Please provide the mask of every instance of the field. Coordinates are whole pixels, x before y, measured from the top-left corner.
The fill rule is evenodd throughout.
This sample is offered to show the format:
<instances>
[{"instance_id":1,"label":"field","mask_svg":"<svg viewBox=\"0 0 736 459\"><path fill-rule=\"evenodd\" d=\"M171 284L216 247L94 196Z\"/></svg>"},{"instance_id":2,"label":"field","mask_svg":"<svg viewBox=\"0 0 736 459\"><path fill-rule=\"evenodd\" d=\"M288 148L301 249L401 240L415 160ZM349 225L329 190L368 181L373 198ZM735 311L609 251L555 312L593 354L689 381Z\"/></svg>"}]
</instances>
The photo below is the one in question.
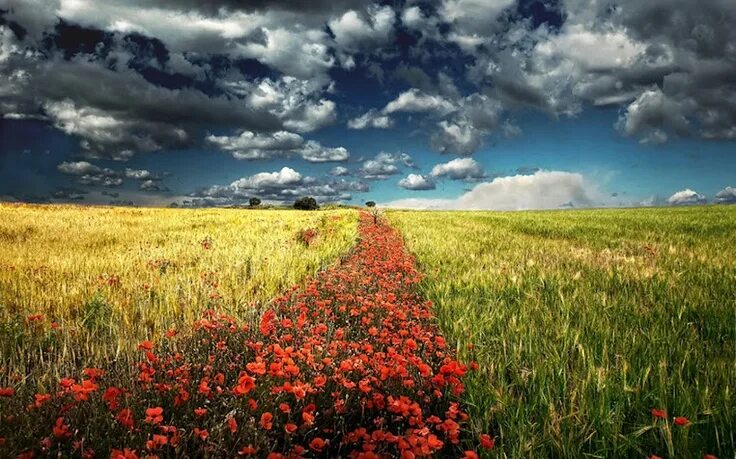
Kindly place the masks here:
<instances>
[{"instance_id":1,"label":"field","mask_svg":"<svg viewBox=\"0 0 736 459\"><path fill-rule=\"evenodd\" d=\"M654 454L664 457L702 457L707 453L732 458L736 449L736 398L733 393L736 376L736 207L600 210L509 213L390 212L389 220L401 231L410 250L418 256L419 269L427 275L421 289L434 303L441 330L465 359L477 359L481 369L467 378L465 397L473 425L481 430L491 425L498 438L497 453L505 457L643 457ZM688 418L687 427L672 424L675 416ZM666 420L653 416L652 409L666 410Z\"/></svg>"},{"instance_id":2,"label":"field","mask_svg":"<svg viewBox=\"0 0 736 459\"><path fill-rule=\"evenodd\" d=\"M0 349L4 374L0 373L0 387L14 374L30 376L39 383L74 370L114 360L128 363L138 342L159 337L167 330L190 324L209 308L243 317L259 312L270 299L302 281L346 252L355 241L357 220L354 211L332 211L313 214L279 210L248 211L223 209L213 210L101 208L97 207L0 205ZM318 234L308 246L302 238L302 232L311 228Z\"/></svg>"},{"instance_id":3,"label":"field","mask_svg":"<svg viewBox=\"0 0 736 459\"><path fill-rule=\"evenodd\" d=\"M311 457L502 457L703 457L708 454L727 459L736 452L736 292L736 206L534 212L438 212L384 211L377 224L369 214L346 209L312 211L233 209L146 209L64 206L0 205L0 457L67 456L127 458L204 456Z\"/></svg>"}]
</instances>

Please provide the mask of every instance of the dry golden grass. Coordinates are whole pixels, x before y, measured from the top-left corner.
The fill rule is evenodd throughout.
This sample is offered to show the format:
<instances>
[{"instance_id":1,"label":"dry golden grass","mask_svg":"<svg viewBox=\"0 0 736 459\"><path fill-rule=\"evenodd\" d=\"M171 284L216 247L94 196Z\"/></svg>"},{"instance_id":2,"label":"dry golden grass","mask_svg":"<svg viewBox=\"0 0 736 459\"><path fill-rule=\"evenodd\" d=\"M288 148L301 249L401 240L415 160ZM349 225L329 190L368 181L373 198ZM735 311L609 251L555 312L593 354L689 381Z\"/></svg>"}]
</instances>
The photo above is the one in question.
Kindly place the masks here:
<instances>
[{"instance_id":1,"label":"dry golden grass","mask_svg":"<svg viewBox=\"0 0 736 459\"><path fill-rule=\"evenodd\" d=\"M165 331L199 318L203 310L210 308L241 316L252 312L275 295L298 283L348 250L356 238L356 212L348 210L319 211L211 209L207 210L110 208L102 207L14 205L0 204L0 349L2 353L0 381L16 373L43 381L42 374L57 375L72 369L117 359L123 361L138 341L155 337ZM315 228L318 235L309 246L300 239L300 230ZM29 328L45 328L47 333L30 333ZM38 313L44 318L33 320Z\"/></svg>"}]
</instances>

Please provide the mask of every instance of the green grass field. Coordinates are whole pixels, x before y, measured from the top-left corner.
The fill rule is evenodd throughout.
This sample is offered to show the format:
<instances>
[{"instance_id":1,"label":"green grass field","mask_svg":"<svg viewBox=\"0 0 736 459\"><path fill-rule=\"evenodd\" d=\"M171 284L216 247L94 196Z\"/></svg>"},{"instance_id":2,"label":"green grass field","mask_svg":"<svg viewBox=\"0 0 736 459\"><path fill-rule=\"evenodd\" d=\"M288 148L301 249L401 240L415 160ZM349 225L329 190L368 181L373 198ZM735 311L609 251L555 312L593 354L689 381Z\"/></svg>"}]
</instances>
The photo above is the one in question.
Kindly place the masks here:
<instances>
[{"instance_id":1,"label":"green grass field","mask_svg":"<svg viewBox=\"0 0 736 459\"><path fill-rule=\"evenodd\" d=\"M492 212L387 212L388 220L400 230L426 276L423 291L434 302L442 330L465 358L478 360L481 370L469 378L463 400L468 404L474 429L481 433L490 428L499 441L493 457L647 457L652 454L667 457L702 457L706 452L726 459L736 452L736 398L733 393L736 376L736 205L689 208L597 210L508 213ZM684 427L673 425L673 416L687 416L691 424ZM651 408L666 409L668 420L654 419Z\"/></svg>"}]
</instances>

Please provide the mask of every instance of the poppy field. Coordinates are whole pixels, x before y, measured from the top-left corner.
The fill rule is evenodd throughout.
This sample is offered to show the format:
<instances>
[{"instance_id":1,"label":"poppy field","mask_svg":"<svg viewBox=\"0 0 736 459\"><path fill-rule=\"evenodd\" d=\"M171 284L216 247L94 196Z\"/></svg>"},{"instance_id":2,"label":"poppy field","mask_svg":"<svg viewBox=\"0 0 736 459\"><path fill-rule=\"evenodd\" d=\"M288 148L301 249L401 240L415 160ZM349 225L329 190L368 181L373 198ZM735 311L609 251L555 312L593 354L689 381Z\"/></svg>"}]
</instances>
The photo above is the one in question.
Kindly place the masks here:
<instances>
[{"instance_id":1,"label":"poppy field","mask_svg":"<svg viewBox=\"0 0 736 459\"><path fill-rule=\"evenodd\" d=\"M736 206L710 206L694 208L547 211L514 213L494 212L389 212L388 219L400 231L425 276L420 289L433 304L440 328L462 359L478 361L480 370L467 375L463 397L473 428L480 430L493 425L498 457L733 457L736 450L736 398L733 393L736 374Z\"/></svg>"}]
</instances>

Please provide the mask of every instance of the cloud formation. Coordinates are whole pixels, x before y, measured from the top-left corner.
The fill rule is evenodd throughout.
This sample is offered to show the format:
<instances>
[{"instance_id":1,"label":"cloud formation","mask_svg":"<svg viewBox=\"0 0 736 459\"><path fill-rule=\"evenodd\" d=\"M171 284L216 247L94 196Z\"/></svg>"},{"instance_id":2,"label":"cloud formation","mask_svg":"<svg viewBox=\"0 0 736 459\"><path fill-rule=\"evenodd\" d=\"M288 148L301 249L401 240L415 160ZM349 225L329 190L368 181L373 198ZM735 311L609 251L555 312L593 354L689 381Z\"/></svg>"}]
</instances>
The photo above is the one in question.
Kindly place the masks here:
<instances>
[{"instance_id":1,"label":"cloud formation","mask_svg":"<svg viewBox=\"0 0 736 459\"><path fill-rule=\"evenodd\" d=\"M467 210L515 210L538 209L555 209L565 207L590 207L604 204L603 199L596 187L588 182L580 174L560 171L539 171L532 175L520 175L495 178L492 182L482 182L456 199L420 199L416 198L397 200L385 204L386 207L424 209Z\"/></svg>"},{"instance_id":2,"label":"cloud formation","mask_svg":"<svg viewBox=\"0 0 736 459\"><path fill-rule=\"evenodd\" d=\"M700 194L693 190L688 188L683 190L676 192L667 199L667 203L671 205L688 205L703 204L707 202L707 199L705 195Z\"/></svg>"},{"instance_id":3,"label":"cloud formation","mask_svg":"<svg viewBox=\"0 0 736 459\"><path fill-rule=\"evenodd\" d=\"M436 188L436 186L432 179L422 175L411 173L413 174L408 174L405 178L401 179L398 183L399 186L405 189L418 191L419 190L431 190Z\"/></svg>"},{"instance_id":4,"label":"cloud formation","mask_svg":"<svg viewBox=\"0 0 736 459\"><path fill-rule=\"evenodd\" d=\"M716 194L714 198L714 202L718 204L732 204L736 203L736 188L729 186L727 186Z\"/></svg>"},{"instance_id":5,"label":"cloud formation","mask_svg":"<svg viewBox=\"0 0 736 459\"><path fill-rule=\"evenodd\" d=\"M446 177L453 180L475 180L483 178L485 174L481 165L475 160L471 158L458 158L448 162L435 165L429 174L433 177Z\"/></svg>"},{"instance_id":6,"label":"cloud formation","mask_svg":"<svg viewBox=\"0 0 736 459\"><path fill-rule=\"evenodd\" d=\"M234 181L228 185L214 185L191 194L191 198L183 205L198 206L223 205L243 204L251 197L257 197L266 201L279 203L290 202L301 196L311 196L322 202L331 202L352 200L352 193L368 192L369 187L363 182L338 179L320 180L303 174L289 167L284 167L277 171L257 173Z\"/></svg>"},{"instance_id":7,"label":"cloud formation","mask_svg":"<svg viewBox=\"0 0 736 459\"><path fill-rule=\"evenodd\" d=\"M222 136L208 135L206 141L224 151L231 153L234 158L252 160L273 158L279 156L298 155L310 162L329 162L344 161L349 158L349 152L343 147L324 147L315 141L306 141L300 135L286 131L279 131L267 134L261 134L250 131L244 131L236 136Z\"/></svg>"}]
</instances>

